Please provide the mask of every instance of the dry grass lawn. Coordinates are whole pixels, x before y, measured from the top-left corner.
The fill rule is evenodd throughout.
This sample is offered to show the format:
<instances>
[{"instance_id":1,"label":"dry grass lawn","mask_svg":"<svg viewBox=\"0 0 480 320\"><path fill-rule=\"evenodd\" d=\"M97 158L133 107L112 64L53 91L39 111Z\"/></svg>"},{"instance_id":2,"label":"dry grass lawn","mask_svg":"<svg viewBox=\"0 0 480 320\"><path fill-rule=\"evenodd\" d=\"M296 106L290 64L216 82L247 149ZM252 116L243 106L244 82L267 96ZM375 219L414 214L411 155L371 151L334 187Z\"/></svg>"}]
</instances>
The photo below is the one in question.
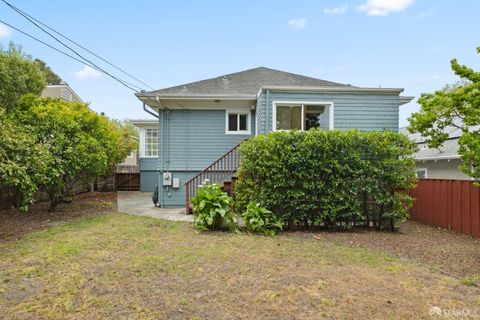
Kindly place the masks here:
<instances>
[{"instance_id":1,"label":"dry grass lawn","mask_svg":"<svg viewBox=\"0 0 480 320\"><path fill-rule=\"evenodd\" d=\"M434 305L447 310L467 310L480 312L480 289L410 260L394 257L382 251L330 240L289 234L273 238L215 232L197 234L190 224L176 223L114 213L80 219L29 234L19 240L0 242L0 318L13 319L98 319L102 318L131 319L311 319L324 318L371 319L399 319L430 318L429 311Z\"/></svg>"}]
</instances>

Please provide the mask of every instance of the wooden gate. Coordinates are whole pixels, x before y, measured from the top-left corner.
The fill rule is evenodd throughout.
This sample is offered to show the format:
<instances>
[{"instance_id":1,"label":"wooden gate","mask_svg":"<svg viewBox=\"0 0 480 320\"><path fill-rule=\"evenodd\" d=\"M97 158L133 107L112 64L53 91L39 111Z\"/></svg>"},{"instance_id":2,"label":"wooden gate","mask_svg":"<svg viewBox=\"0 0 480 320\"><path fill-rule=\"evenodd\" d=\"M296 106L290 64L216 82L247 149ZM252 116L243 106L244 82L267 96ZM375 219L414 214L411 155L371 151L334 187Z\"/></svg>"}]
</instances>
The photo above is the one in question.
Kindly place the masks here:
<instances>
[{"instance_id":1,"label":"wooden gate","mask_svg":"<svg viewBox=\"0 0 480 320\"><path fill-rule=\"evenodd\" d=\"M139 191L140 189L140 173L116 173L116 187L117 191Z\"/></svg>"}]
</instances>

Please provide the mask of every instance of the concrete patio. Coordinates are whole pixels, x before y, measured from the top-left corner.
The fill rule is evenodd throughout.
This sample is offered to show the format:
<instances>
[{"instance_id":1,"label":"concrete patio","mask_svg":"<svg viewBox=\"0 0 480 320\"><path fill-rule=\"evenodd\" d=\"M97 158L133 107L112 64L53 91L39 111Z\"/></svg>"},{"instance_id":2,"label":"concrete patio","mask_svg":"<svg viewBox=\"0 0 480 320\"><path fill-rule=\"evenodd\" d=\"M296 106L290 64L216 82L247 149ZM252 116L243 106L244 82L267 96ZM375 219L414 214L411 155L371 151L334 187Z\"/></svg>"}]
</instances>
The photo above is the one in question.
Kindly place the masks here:
<instances>
[{"instance_id":1,"label":"concrete patio","mask_svg":"<svg viewBox=\"0 0 480 320\"><path fill-rule=\"evenodd\" d=\"M185 208L159 208L154 206L151 199L152 193L145 193L134 191L117 191L117 198L118 212L141 216L146 216L173 221L178 221L193 222L193 215L185 215Z\"/></svg>"}]
</instances>

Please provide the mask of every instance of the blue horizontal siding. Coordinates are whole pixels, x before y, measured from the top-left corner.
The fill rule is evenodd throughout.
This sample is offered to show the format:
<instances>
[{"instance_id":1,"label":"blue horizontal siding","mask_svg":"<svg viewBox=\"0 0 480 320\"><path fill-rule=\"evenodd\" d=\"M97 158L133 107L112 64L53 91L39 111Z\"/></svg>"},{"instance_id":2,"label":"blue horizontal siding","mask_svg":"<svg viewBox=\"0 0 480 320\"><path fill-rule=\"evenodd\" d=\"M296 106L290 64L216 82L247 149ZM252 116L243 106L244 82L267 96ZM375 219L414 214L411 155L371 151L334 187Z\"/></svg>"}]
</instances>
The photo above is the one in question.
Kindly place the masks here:
<instances>
[{"instance_id":1,"label":"blue horizontal siding","mask_svg":"<svg viewBox=\"0 0 480 320\"><path fill-rule=\"evenodd\" d=\"M140 174L140 191L143 192L153 192L157 178L158 175L156 171L141 171Z\"/></svg>"},{"instance_id":2,"label":"blue horizontal siding","mask_svg":"<svg viewBox=\"0 0 480 320\"><path fill-rule=\"evenodd\" d=\"M164 188L164 206L169 207L180 207L185 206L186 198L185 183L195 175L198 174L198 171L190 172L192 171L172 171L172 178L180 178L180 189L175 189L170 186Z\"/></svg>"},{"instance_id":3,"label":"blue horizontal siding","mask_svg":"<svg viewBox=\"0 0 480 320\"><path fill-rule=\"evenodd\" d=\"M334 129L345 130L355 128L360 130L379 131L385 130L398 131L399 117L399 98L398 94L381 94L363 93L359 94L343 93L304 93L278 92L270 91L269 94L263 93L258 97L264 101L268 95L268 100L265 106L260 107L258 112L259 132L267 132L272 131L273 101L313 101L334 102ZM259 103L257 101L257 109Z\"/></svg>"},{"instance_id":4,"label":"blue horizontal siding","mask_svg":"<svg viewBox=\"0 0 480 320\"><path fill-rule=\"evenodd\" d=\"M139 166L141 171L157 171L158 167L158 158L156 157L152 158L140 158L139 161Z\"/></svg>"},{"instance_id":5,"label":"blue horizontal siding","mask_svg":"<svg viewBox=\"0 0 480 320\"><path fill-rule=\"evenodd\" d=\"M195 171L202 170L224 154L229 150L240 142L250 137L252 135L234 135L225 133L225 110L171 110L168 116L168 135L166 136L167 144L165 148L160 147L160 152L165 152L165 170L174 171ZM251 112L251 130L253 135L255 128L255 112Z\"/></svg>"}]
</instances>

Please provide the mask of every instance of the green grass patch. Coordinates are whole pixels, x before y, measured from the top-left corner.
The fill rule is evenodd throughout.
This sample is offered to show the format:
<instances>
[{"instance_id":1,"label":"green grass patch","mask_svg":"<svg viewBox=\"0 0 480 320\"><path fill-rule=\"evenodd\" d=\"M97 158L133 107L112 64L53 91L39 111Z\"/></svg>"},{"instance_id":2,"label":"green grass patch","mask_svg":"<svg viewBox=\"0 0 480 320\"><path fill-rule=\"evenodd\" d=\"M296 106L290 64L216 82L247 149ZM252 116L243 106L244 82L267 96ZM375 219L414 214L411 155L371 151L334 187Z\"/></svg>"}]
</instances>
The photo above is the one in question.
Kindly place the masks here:
<instances>
[{"instance_id":1,"label":"green grass patch","mask_svg":"<svg viewBox=\"0 0 480 320\"><path fill-rule=\"evenodd\" d=\"M86 218L33 233L17 241L0 244L0 308L14 318L130 318L144 319L181 318L237 318L240 313L247 318L261 318L276 317L314 318L318 315L333 318L343 318L360 311L359 317L375 317L375 310L383 310L387 295L391 301L396 295L403 298L390 306L398 316L406 318L422 313L420 304L438 300L436 296L449 297L448 303L459 303L466 293L456 294L455 283L441 284L425 280L434 277L429 270L380 252L355 246L291 235L282 235L274 238L244 234L240 235L222 232L195 233L191 224L178 223L121 214L108 214L98 217ZM477 288L463 287L470 291ZM476 304L477 294L472 301Z\"/></svg>"}]
</instances>

